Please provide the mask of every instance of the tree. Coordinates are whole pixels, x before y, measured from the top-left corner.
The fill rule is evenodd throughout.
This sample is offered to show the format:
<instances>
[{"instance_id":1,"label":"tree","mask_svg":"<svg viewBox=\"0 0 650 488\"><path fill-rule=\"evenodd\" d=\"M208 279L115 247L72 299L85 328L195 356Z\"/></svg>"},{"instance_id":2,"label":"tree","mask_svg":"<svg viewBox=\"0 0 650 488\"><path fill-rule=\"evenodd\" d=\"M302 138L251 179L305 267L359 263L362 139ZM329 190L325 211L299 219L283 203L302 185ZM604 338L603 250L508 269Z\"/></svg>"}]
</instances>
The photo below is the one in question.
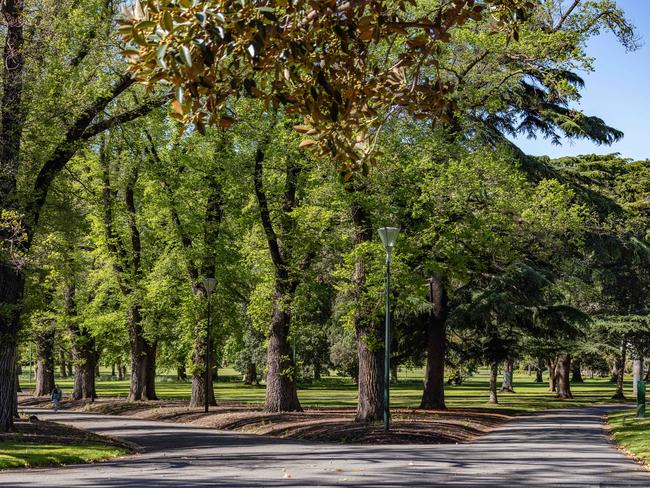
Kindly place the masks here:
<instances>
[{"instance_id":1,"label":"tree","mask_svg":"<svg viewBox=\"0 0 650 488\"><path fill-rule=\"evenodd\" d=\"M40 213L48 194L52 182L82 145L107 128L135 118L161 103L160 99L147 99L138 104L120 108L105 117L102 113L136 82L130 74L114 76L108 68L103 76L88 76L99 66L114 67L120 73L119 62L107 62L104 48L113 14L113 2L89 0L82 2L47 4L11 0L1 3L0 12L7 25L2 57L3 74L0 107L2 122L0 129L0 200L2 208L0 267L0 382L0 432L11 429L16 400L14 383L17 339L20 326L21 301L24 293L26 260L39 222ZM74 12L85 13L74 17L82 20L72 31L64 18ZM32 22L26 43L25 26L27 21ZM46 42L46 39L59 39L60 43ZM24 182L19 175L30 175Z\"/></svg>"}]
</instances>

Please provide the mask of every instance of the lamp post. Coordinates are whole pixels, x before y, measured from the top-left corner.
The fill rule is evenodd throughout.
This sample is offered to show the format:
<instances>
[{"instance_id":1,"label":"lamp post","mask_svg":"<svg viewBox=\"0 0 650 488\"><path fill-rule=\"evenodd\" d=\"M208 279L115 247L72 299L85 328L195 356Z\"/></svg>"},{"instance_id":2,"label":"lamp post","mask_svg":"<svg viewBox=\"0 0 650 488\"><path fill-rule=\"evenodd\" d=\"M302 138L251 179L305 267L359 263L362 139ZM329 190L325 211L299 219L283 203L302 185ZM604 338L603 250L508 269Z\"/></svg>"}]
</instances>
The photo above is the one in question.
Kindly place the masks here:
<instances>
[{"instance_id":1,"label":"lamp post","mask_svg":"<svg viewBox=\"0 0 650 488\"><path fill-rule=\"evenodd\" d=\"M210 373L210 350L211 308L211 294L214 289L216 282L215 278L211 277L205 277L203 280L203 284L207 294L208 303L207 318L205 365L205 379L204 392L205 396L204 403L204 410L207 414L209 410L209 385L211 376Z\"/></svg>"},{"instance_id":2,"label":"lamp post","mask_svg":"<svg viewBox=\"0 0 650 488\"><path fill-rule=\"evenodd\" d=\"M388 432L390 421L389 401L390 361L390 274L391 254L395 244L396 239L399 233L399 229L394 227L383 227L378 230L379 235L386 251L386 275L385 298L385 347L384 370L384 430Z\"/></svg>"}]
</instances>

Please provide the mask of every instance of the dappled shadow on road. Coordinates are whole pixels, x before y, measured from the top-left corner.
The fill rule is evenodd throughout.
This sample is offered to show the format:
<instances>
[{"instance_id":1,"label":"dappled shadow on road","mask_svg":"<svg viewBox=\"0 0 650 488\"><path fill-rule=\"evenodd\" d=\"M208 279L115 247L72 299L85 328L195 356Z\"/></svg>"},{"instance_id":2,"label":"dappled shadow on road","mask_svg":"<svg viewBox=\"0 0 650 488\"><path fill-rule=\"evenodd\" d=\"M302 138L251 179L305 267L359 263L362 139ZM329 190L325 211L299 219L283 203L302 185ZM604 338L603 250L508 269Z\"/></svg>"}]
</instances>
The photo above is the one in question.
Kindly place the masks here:
<instances>
[{"instance_id":1,"label":"dappled shadow on road","mask_svg":"<svg viewBox=\"0 0 650 488\"><path fill-rule=\"evenodd\" d=\"M146 440L150 452L142 455L106 462L90 467L70 467L55 472L51 470L29 472L17 482L0 476L0 485L9 487L82 486L121 488L140 486L232 487L329 486L383 487L402 486L522 487L527 486L567 486L650 487L650 475L614 449L603 432L600 419L610 407L600 407L541 412L524 415L498 429L474 443L454 445L371 445L311 444L167 424L101 417L66 415L65 422L77 417L80 424L92 424L95 432L105 432L134 442Z\"/></svg>"}]
</instances>

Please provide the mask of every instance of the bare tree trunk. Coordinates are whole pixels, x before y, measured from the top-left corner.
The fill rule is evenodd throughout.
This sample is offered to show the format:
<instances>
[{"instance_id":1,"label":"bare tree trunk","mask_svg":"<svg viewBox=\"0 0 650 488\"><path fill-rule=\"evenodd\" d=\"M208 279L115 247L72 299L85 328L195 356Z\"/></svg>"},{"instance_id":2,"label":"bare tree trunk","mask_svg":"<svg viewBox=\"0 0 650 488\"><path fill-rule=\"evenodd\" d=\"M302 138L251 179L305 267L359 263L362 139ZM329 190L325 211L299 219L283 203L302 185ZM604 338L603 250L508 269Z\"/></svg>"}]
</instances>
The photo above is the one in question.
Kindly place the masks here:
<instances>
[{"instance_id":1,"label":"bare tree trunk","mask_svg":"<svg viewBox=\"0 0 650 488\"><path fill-rule=\"evenodd\" d=\"M185 364L179 364L177 367L177 380L180 381L186 381L187 379L187 373Z\"/></svg>"},{"instance_id":2,"label":"bare tree trunk","mask_svg":"<svg viewBox=\"0 0 650 488\"><path fill-rule=\"evenodd\" d=\"M210 355L210 365L205 365L207 341L207 315L205 321L197 321L194 333L195 336L192 357L193 368L192 373L192 391L190 401L190 407L200 407L204 405L205 401L205 384L206 374L208 374L208 389L209 405L216 405L213 382L213 372L214 354ZM207 301L207 292L201 283L193 285L193 294L197 297L201 297L202 301Z\"/></svg>"},{"instance_id":3,"label":"bare tree trunk","mask_svg":"<svg viewBox=\"0 0 650 488\"><path fill-rule=\"evenodd\" d=\"M36 336L37 361L36 376L36 384L34 394L37 397L49 395L54 388L55 383L54 372L54 330L52 324L48 323L45 326L46 328Z\"/></svg>"},{"instance_id":4,"label":"bare tree trunk","mask_svg":"<svg viewBox=\"0 0 650 488\"><path fill-rule=\"evenodd\" d=\"M618 367L619 363L617 359L615 358L612 362L610 366L610 382L615 384L618 383L619 371Z\"/></svg>"},{"instance_id":5,"label":"bare tree trunk","mask_svg":"<svg viewBox=\"0 0 650 488\"><path fill-rule=\"evenodd\" d=\"M383 348L377 345L383 341L384 333L381 323L367 316L360 303L355 318L355 328L358 358L358 403L355 421L360 422L372 422L383 419L384 403L383 391L384 387L384 359ZM352 219L355 227L354 234L354 245L359 246L372 240L372 226L368 216L362 206L356 200L351 206ZM361 252L356 255L355 269L352 280L354 288L354 299L361 302L366 291L366 282L365 259Z\"/></svg>"},{"instance_id":6,"label":"bare tree trunk","mask_svg":"<svg viewBox=\"0 0 650 488\"><path fill-rule=\"evenodd\" d=\"M293 370L294 366L288 340L290 315L286 307L290 307L281 288L276 285L276 290L270 327L270 332L268 341L267 358L268 367L265 410L272 412L295 411L303 411L298 399L296 386L293 380Z\"/></svg>"},{"instance_id":7,"label":"bare tree trunk","mask_svg":"<svg viewBox=\"0 0 650 488\"><path fill-rule=\"evenodd\" d=\"M396 364L391 363L390 368L390 382L393 383L398 383L398 365Z\"/></svg>"},{"instance_id":8,"label":"bare tree trunk","mask_svg":"<svg viewBox=\"0 0 650 488\"><path fill-rule=\"evenodd\" d=\"M294 379L295 372L288 340L291 318L291 304L300 279L296 274L290 276L289 267L292 257L292 250L289 244L278 238L271 215L263 180L263 169L265 157L264 151L270 140L270 134L260 142L256 151L253 181L260 214L260 218L266 237L270 255L275 271L275 286L272 315L269 330L267 357L268 366L265 409L271 412L294 411L302 411ZM280 212L279 225L283 235L290 236L295 229L295 222L291 212L298 206L297 191L300 168L287 159L284 190L284 201ZM300 264L303 271L308 265L309 259Z\"/></svg>"},{"instance_id":9,"label":"bare tree trunk","mask_svg":"<svg viewBox=\"0 0 650 488\"><path fill-rule=\"evenodd\" d=\"M131 351L131 381L128 401L156 400L155 385L155 358L156 348L149 343L143 336L140 311L139 306L135 305L129 309L129 331Z\"/></svg>"},{"instance_id":10,"label":"bare tree trunk","mask_svg":"<svg viewBox=\"0 0 650 488\"><path fill-rule=\"evenodd\" d=\"M61 378L67 378L67 374L65 352L62 347L59 350L59 374Z\"/></svg>"},{"instance_id":11,"label":"bare tree trunk","mask_svg":"<svg viewBox=\"0 0 650 488\"><path fill-rule=\"evenodd\" d=\"M542 357L538 358L538 363L535 372L536 374L535 383L542 383L543 381L543 376L544 362L542 358L540 358Z\"/></svg>"},{"instance_id":12,"label":"bare tree trunk","mask_svg":"<svg viewBox=\"0 0 650 488\"><path fill-rule=\"evenodd\" d=\"M383 350L375 345L382 336L380 332L374 328L357 325L357 344L359 365L358 374L358 389L359 395L356 416L356 421L363 422L371 422L381 420L383 416L383 392L384 386L383 363Z\"/></svg>"},{"instance_id":13,"label":"bare tree trunk","mask_svg":"<svg viewBox=\"0 0 650 488\"><path fill-rule=\"evenodd\" d=\"M626 358L627 347L627 343L625 339L622 342L620 349L620 353L616 360L617 379L616 384L616 391L612 398L612 399L623 400L625 399L624 390L624 374Z\"/></svg>"},{"instance_id":14,"label":"bare tree trunk","mask_svg":"<svg viewBox=\"0 0 650 488\"><path fill-rule=\"evenodd\" d=\"M571 382L574 383L584 383L584 380L582 376L581 365L581 361L579 360L573 360L572 363L572 373Z\"/></svg>"},{"instance_id":15,"label":"bare tree trunk","mask_svg":"<svg viewBox=\"0 0 650 488\"><path fill-rule=\"evenodd\" d=\"M557 362L552 359L547 359L547 363L549 374L549 392L557 392L557 374L556 370Z\"/></svg>"},{"instance_id":16,"label":"bare tree trunk","mask_svg":"<svg viewBox=\"0 0 650 488\"><path fill-rule=\"evenodd\" d=\"M432 276L429 281L429 300L433 308L428 318L428 323L426 353L426 362L424 382L424 389L421 401L420 408L435 409L445 409L444 383L446 344L446 323L448 310L447 305L447 294L442 280L436 276Z\"/></svg>"},{"instance_id":17,"label":"bare tree trunk","mask_svg":"<svg viewBox=\"0 0 650 488\"><path fill-rule=\"evenodd\" d=\"M248 385L258 384L257 375L257 371L255 363L251 362L249 362L247 366L246 375L245 373L244 383Z\"/></svg>"},{"instance_id":18,"label":"bare tree trunk","mask_svg":"<svg viewBox=\"0 0 650 488\"><path fill-rule=\"evenodd\" d=\"M494 404L498 404L497 390L498 372L498 361L492 361L490 372L490 382L489 386L490 390L490 394L489 403Z\"/></svg>"},{"instance_id":19,"label":"bare tree trunk","mask_svg":"<svg viewBox=\"0 0 650 488\"><path fill-rule=\"evenodd\" d=\"M556 368L557 384L557 392L556 397L560 399L569 399L573 398L570 387L571 359L571 355L564 353L560 353L557 358Z\"/></svg>"},{"instance_id":20,"label":"bare tree trunk","mask_svg":"<svg viewBox=\"0 0 650 488\"><path fill-rule=\"evenodd\" d=\"M77 313L75 297L75 286L71 284L64 286L64 308L67 327L70 333L72 342L72 354L74 365L74 383L72 397L75 400L88 400L92 401L96 398L95 383L95 340L85 328L80 327L77 318Z\"/></svg>"},{"instance_id":21,"label":"bare tree trunk","mask_svg":"<svg viewBox=\"0 0 650 488\"><path fill-rule=\"evenodd\" d=\"M501 392L507 392L514 393L513 384L514 364L514 360L511 358L509 358L504 361L504 373L502 385Z\"/></svg>"}]
</instances>

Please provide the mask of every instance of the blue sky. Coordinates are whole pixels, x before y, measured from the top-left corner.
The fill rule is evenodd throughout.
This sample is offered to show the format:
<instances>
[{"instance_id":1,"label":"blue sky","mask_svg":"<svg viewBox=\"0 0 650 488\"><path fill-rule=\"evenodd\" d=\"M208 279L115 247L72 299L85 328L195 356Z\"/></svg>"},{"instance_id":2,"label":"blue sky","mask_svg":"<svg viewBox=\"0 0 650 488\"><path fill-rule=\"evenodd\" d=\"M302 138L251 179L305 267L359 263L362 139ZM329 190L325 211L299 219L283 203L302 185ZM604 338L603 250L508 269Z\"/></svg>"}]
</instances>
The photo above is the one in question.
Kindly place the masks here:
<instances>
[{"instance_id":1,"label":"blue sky","mask_svg":"<svg viewBox=\"0 0 650 488\"><path fill-rule=\"evenodd\" d=\"M534 155L547 155L554 157L592 153L606 153L619 152L622 156L634 159L650 159L650 0L618 0L618 5L626 11L627 16L636 27L643 44L639 50L627 53L611 34L602 34L589 42L588 51L589 55L595 58L595 72L583 75L586 85L582 92L583 97L578 106L588 115L594 115L603 119L607 124L624 132L625 136L621 141L610 146L600 146L583 140L573 141L564 141L561 146L555 146L539 136L535 141L524 137L515 140L518 146L527 153Z\"/></svg>"}]
</instances>

